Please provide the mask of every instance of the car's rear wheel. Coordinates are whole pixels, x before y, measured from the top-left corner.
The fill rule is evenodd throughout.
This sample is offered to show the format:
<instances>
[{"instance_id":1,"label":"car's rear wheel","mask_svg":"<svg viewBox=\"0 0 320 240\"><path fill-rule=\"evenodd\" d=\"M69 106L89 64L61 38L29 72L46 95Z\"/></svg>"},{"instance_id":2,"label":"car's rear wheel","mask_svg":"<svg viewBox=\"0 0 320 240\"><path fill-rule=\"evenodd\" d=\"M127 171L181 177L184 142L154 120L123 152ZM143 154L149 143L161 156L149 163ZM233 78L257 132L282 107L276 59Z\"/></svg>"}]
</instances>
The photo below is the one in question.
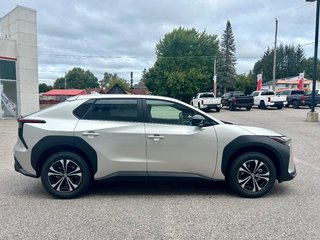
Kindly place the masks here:
<instances>
[{"instance_id":1,"label":"car's rear wheel","mask_svg":"<svg viewBox=\"0 0 320 240\"><path fill-rule=\"evenodd\" d=\"M260 108L264 110L265 108L266 110L266 106L264 101L261 101L260 104Z\"/></svg>"},{"instance_id":2,"label":"car's rear wheel","mask_svg":"<svg viewBox=\"0 0 320 240\"><path fill-rule=\"evenodd\" d=\"M293 108L297 109L298 108L299 108L298 102L297 101L293 101L292 104Z\"/></svg>"},{"instance_id":3,"label":"car's rear wheel","mask_svg":"<svg viewBox=\"0 0 320 240\"><path fill-rule=\"evenodd\" d=\"M260 197L264 195L270 191L274 185L276 177L276 170L274 165L272 161L266 155L256 152L250 152L239 156L231 165L229 169L228 176L228 182L232 190L239 195L243 197L253 198Z\"/></svg>"},{"instance_id":4,"label":"car's rear wheel","mask_svg":"<svg viewBox=\"0 0 320 240\"><path fill-rule=\"evenodd\" d=\"M90 184L91 179L90 176L90 172L88 166L82 157L74 153L70 152L60 152L55 154L54 154L47 159L43 165L41 171L41 180L44 187L49 193L58 198L68 199L77 197L85 191L86 191Z\"/></svg>"},{"instance_id":5,"label":"car's rear wheel","mask_svg":"<svg viewBox=\"0 0 320 240\"><path fill-rule=\"evenodd\" d=\"M216 108L216 112L220 112L220 108Z\"/></svg>"}]
</instances>

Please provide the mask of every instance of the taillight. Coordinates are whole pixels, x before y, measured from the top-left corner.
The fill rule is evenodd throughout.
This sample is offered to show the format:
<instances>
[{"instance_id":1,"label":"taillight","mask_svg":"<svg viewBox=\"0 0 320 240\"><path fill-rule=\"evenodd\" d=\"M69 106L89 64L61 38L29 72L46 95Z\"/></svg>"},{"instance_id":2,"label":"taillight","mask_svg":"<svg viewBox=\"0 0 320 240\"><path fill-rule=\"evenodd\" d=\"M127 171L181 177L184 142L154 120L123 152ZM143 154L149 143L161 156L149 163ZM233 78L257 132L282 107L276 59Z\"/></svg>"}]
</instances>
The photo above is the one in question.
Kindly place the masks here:
<instances>
[{"instance_id":1,"label":"taillight","mask_svg":"<svg viewBox=\"0 0 320 240\"><path fill-rule=\"evenodd\" d=\"M20 118L18 119L17 119L19 126L18 131L18 135L21 141L26 148L28 148L28 147L23 137L23 127L25 123L40 123L42 124L47 122L45 120L31 119L26 119Z\"/></svg>"},{"instance_id":2,"label":"taillight","mask_svg":"<svg viewBox=\"0 0 320 240\"><path fill-rule=\"evenodd\" d=\"M268 98L268 102L271 102L271 97L269 96Z\"/></svg>"},{"instance_id":3,"label":"taillight","mask_svg":"<svg viewBox=\"0 0 320 240\"><path fill-rule=\"evenodd\" d=\"M204 105L204 100L201 100L201 105Z\"/></svg>"},{"instance_id":4,"label":"taillight","mask_svg":"<svg viewBox=\"0 0 320 240\"><path fill-rule=\"evenodd\" d=\"M305 96L302 96L302 102L305 102Z\"/></svg>"},{"instance_id":5,"label":"taillight","mask_svg":"<svg viewBox=\"0 0 320 240\"><path fill-rule=\"evenodd\" d=\"M234 96L234 101L233 101L235 105L236 103L236 98Z\"/></svg>"}]
</instances>

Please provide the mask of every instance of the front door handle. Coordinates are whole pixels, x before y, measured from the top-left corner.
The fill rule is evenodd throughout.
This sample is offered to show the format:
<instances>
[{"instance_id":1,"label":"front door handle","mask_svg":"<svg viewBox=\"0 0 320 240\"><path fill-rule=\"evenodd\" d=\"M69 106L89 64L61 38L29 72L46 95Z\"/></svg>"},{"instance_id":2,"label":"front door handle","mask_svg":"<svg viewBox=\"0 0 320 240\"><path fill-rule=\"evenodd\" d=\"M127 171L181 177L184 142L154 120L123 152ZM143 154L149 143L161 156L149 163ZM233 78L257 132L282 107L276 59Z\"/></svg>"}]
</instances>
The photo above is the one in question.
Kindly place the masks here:
<instances>
[{"instance_id":1,"label":"front door handle","mask_svg":"<svg viewBox=\"0 0 320 240\"><path fill-rule=\"evenodd\" d=\"M150 139L153 139L155 141L159 141L164 138L164 136L157 134L153 134L155 135L148 135L149 140Z\"/></svg>"},{"instance_id":2,"label":"front door handle","mask_svg":"<svg viewBox=\"0 0 320 240\"><path fill-rule=\"evenodd\" d=\"M100 135L99 134L99 133L93 131L89 131L87 132L83 132L82 135L84 136L88 136L88 138L92 138Z\"/></svg>"}]
</instances>

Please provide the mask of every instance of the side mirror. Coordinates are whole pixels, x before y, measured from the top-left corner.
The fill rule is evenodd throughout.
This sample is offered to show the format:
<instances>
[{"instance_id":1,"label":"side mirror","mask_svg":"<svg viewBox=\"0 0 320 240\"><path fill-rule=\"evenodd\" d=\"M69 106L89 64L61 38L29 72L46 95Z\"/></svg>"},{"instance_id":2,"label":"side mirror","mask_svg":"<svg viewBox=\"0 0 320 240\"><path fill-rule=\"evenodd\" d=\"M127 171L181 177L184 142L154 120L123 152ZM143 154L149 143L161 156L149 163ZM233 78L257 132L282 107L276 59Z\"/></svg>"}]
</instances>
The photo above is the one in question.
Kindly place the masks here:
<instances>
[{"instance_id":1,"label":"side mirror","mask_svg":"<svg viewBox=\"0 0 320 240\"><path fill-rule=\"evenodd\" d=\"M195 115L193 116L191 122L193 127L194 126L203 127L204 125L205 118L200 115Z\"/></svg>"}]
</instances>

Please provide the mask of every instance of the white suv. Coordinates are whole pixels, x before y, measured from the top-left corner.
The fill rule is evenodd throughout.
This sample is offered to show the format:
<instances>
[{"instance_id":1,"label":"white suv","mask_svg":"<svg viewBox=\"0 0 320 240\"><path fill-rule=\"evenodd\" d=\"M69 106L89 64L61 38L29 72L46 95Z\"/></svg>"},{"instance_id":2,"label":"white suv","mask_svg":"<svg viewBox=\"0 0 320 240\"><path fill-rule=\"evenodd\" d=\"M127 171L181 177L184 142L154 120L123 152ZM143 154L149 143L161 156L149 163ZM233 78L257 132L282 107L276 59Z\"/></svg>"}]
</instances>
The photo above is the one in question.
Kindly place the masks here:
<instances>
[{"instance_id":1,"label":"white suv","mask_svg":"<svg viewBox=\"0 0 320 240\"><path fill-rule=\"evenodd\" d=\"M15 170L27 176L40 177L45 189L54 196L60 198L73 198L78 196L88 188L92 180L102 180L120 176L194 177L210 180L227 180L233 190L240 195L246 197L259 197L270 191L274 184L276 179L280 182L294 179L296 172L291 152L291 140L281 134L265 129L224 123L189 105L174 99L155 96L121 95L87 95L72 98L55 106L19 119L19 138L14 150L15 162Z\"/></svg>"}]
</instances>

